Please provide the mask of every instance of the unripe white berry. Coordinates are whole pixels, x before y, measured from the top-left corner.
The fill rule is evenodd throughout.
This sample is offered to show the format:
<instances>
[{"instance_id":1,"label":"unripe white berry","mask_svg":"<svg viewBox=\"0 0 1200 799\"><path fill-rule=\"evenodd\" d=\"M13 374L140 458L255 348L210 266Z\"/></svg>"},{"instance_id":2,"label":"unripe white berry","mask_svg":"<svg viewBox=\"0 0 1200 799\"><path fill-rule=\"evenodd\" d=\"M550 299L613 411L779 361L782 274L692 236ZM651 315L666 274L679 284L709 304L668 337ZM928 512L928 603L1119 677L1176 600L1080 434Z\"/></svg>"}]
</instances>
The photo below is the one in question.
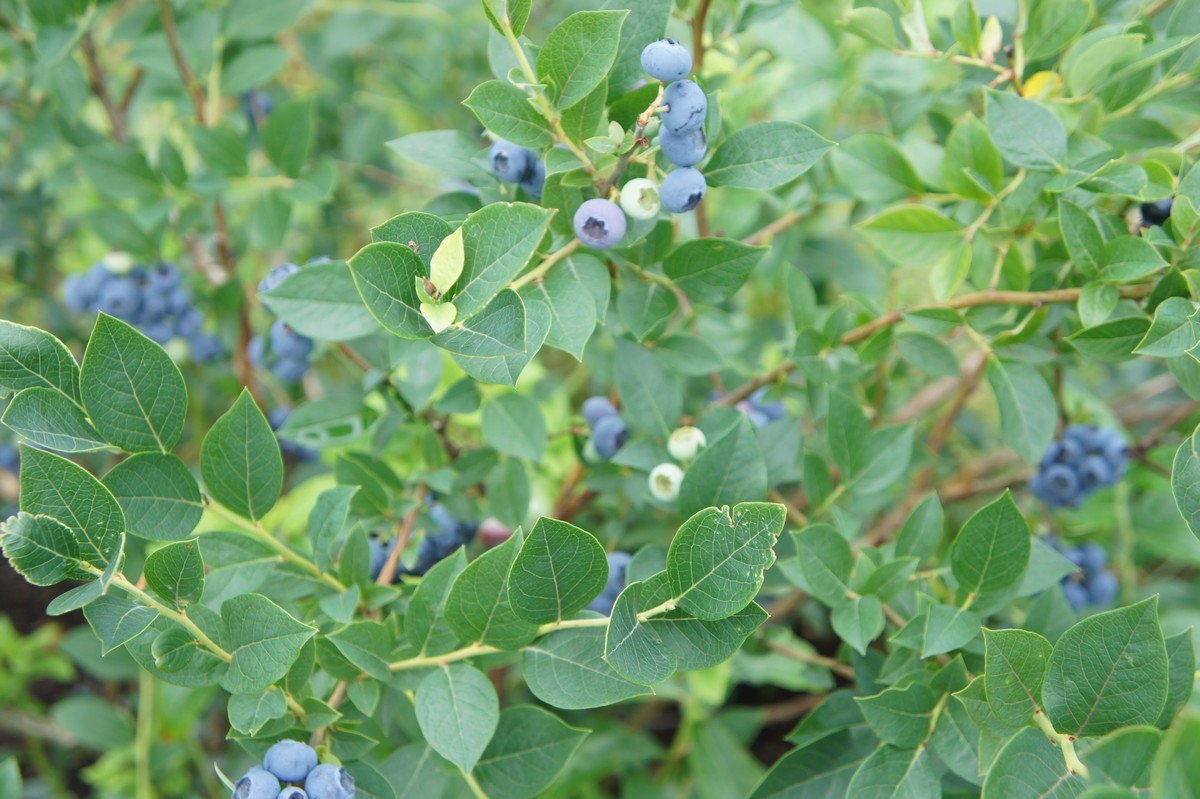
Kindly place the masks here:
<instances>
[{"instance_id":1,"label":"unripe white berry","mask_svg":"<svg viewBox=\"0 0 1200 799\"><path fill-rule=\"evenodd\" d=\"M706 437L700 429L690 426L683 426L672 432L667 443L668 450L671 456L677 460L686 461L695 457L698 451L706 445Z\"/></svg>"},{"instance_id":2,"label":"unripe white berry","mask_svg":"<svg viewBox=\"0 0 1200 799\"><path fill-rule=\"evenodd\" d=\"M653 468L649 476L649 487L653 496L662 501L671 501L677 498L684 475L683 469L672 463L662 463Z\"/></svg>"},{"instance_id":3,"label":"unripe white berry","mask_svg":"<svg viewBox=\"0 0 1200 799\"><path fill-rule=\"evenodd\" d=\"M628 216L638 219L650 219L656 216L661 207L657 183L645 178L636 178L627 182L620 193L620 205L622 209Z\"/></svg>"},{"instance_id":4,"label":"unripe white berry","mask_svg":"<svg viewBox=\"0 0 1200 799\"><path fill-rule=\"evenodd\" d=\"M111 251L104 256L102 261L106 269L111 273L117 275L125 275L130 273L135 265L134 259L130 254L120 251Z\"/></svg>"}]
</instances>

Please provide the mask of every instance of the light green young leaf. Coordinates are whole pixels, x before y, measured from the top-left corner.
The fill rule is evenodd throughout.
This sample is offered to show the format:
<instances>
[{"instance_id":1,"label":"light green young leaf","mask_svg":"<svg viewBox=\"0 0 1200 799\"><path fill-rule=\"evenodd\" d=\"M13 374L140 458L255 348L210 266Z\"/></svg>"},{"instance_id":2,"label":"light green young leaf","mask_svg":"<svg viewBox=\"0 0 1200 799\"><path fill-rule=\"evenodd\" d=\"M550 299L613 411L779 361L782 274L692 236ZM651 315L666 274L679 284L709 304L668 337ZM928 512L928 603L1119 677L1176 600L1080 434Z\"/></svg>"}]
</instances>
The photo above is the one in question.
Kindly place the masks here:
<instances>
[{"instance_id":1,"label":"light green young leaf","mask_svg":"<svg viewBox=\"0 0 1200 799\"><path fill-rule=\"evenodd\" d=\"M443 239L438 248L433 254L430 264L430 279L439 293L444 294L454 287L462 273L465 261L463 234L463 228L459 227Z\"/></svg>"}]
</instances>

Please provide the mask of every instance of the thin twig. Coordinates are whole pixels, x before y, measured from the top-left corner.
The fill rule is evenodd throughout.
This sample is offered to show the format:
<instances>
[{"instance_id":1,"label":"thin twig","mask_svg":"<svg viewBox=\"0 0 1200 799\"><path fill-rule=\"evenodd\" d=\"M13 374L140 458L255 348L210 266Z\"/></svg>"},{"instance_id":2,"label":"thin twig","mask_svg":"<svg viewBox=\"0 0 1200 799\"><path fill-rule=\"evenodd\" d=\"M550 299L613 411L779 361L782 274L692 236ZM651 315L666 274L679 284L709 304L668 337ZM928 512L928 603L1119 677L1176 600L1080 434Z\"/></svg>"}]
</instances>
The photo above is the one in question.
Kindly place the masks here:
<instances>
[{"instance_id":1,"label":"thin twig","mask_svg":"<svg viewBox=\"0 0 1200 799\"><path fill-rule=\"evenodd\" d=\"M126 144L127 134L124 116L121 109L113 100L108 90L105 74L97 53L93 34L89 32L82 37L80 44L87 68L89 88L101 103L109 120L114 139L121 144Z\"/></svg>"}]
</instances>

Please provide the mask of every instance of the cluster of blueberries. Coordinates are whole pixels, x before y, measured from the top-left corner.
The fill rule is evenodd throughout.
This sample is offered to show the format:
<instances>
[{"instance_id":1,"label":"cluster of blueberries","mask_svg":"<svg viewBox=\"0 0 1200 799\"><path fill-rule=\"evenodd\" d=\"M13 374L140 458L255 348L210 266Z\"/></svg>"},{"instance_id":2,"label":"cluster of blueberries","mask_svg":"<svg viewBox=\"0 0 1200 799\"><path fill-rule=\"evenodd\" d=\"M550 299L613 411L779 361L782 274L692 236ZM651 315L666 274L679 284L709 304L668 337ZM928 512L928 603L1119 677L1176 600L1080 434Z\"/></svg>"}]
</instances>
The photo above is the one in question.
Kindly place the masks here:
<instances>
[{"instance_id":1,"label":"cluster of blueberries","mask_svg":"<svg viewBox=\"0 0 1200 799\"><path fill-rule=\"evenodd\" d=\"M708 185L702 173L694 168L707 153L707 142L704 126L708 109L707 96L697 83L687 79L692 67L692 57L689 51L676 41L665 38L650 43L642 52L641 61L644 70L653 78L668 84L663 92L660 115L661 123L657 142L663 154L676 168L670 171L659 185L647 178L635 178L627 182L620 192L619 205L605 198L596 198L585 201L576 212L573 219L575 233L580 241L595 249L608 249L618 245L624 237L628 226L626 215L639 219L652 219L662 208L673 214L682 214L695 209L705 197Z\"/></svg>"},{"instance_id":2,"label":"cluster of blueberries","mask_svg":"<svg viewBox=\"0 0 1200 799\"><path fill-rule=\"evenodd\" d=\"M603 590L585 609L610 616L616 600L624 589L627 581L627 572L631 557L629 553L618 551L607 553L609 569L608 579Z\"/></svg>"},{"instance_id":3,"label":"cluster of blueberries","mask_svg":"<svg viewBox=\"0 0 1200 799\"><path fill-rule=\"evenodd\" d=\"M746 399L738 403L735 407L744 413L756 427L763 427L772 422L782 418L787 414L784 404L779 399L771 400L767 398L767 388L763 387L758 389ZM709 396L709 403L720 401L725 395L721 393L715 393Z\"/></svg>"},{"instance_id":4,"label":"cluster of blueberries","mask_svg":"<svg viewBox=\"0 0 1200 799\"><path fill-rule=\"evenodd\" d=\"M1082 500L1098 489L1116 484L1125 474L1129 459L1129 448L1122 436L1115 430L1088 425L1072 425L1065 430L1061 438L1053 442L1040 463L1038 472L1030 481L1030 488L1037 497L1051 507L1078 507Z\"/></svg>"},{"instance_id":5,"label":"cluster of blueberries","mask_svg":"<svg viewBox=\"0 0 1200 799\"><path fill-rule=\"evenodd\" d=\"M1140 207L1141 221L1142 227L1160 226L1164 225L1170 217L1173 202L1171 198L1155 202L1143 203Z\"/></svg>"},{"instance_id":6,"label":"cluster of blueberries","mask_svg":"<svg viewBox=\"0 0 1200 799\"><path fill-rule=\"evenodd\" d=\"M314 348L313 340L299 333L279 318L272 323L266 336L258 335L251 338L248 355L255 366L268 369L286 384L300 381L311 365L310 358ZM275 267L259 283L257 291L261 294L276 287L302 267L292 263L285 263Z\"/></svg>"},{"instance_id":7,"label":"cluster of blueberries","mask_svg":"<svg viewBox=\"0 0 1200 799\"><path fill-rule=\"evenodd\" d=\"M491 146L488 153L490 167L497 178L503 181L517 184L534 198L541 198L546 176L545 166L539 154L530 148L522 147L506 140L500 139Z\"/></svg>"},{"instance_id":8,"label":"cluster of blueberries","mask_svg":"<svg viewBox=\"0 0 1200 799\"><path fill-rule=\"evenodd\" d=\"M613 458L629 439L629 431L614 405L604 396L591 396L582 404L582 413L591 430L590 442L598 455L605 460Z\"/></svg>"},{"instance_id":9,"label":"cluster of blueberries","mask_svg":"<svg viewBox=\"0 0 1200 799\"><path fill-rule=\"evenodd\" d=\"M175 341L186 343L188 356L194 363L206 363L223 355L223 347L215 336L203 330L204 319L178 269L172 264L162 263L149 267L135 264L130 256L120 253L113 253L90 267L87 272L69 275L63 283L63 300L68 309L77 313L103 312L138 328L145 336L162 345Z\"/></svg>"},{"instance_id":10,"label":"cluster of blueberries","mask_svg":"<svg viewBox=\"0 0 1200 799\"><path fill-rule=\"evenodd\" d=\"M231 799L354 799L356 791L354 778L341 767L333 764L318 764L317 752L305 743L283 739L269 748L261 766L252 767L236 784Z\"/></svg>"},{"instance_id":11,"label":"cluster of blueberries","mask_svg":"<svg viewBox=\"0 0 1200 799\"><path fill-rule=\"evenodd\" d=\"M1080 570L1063 578L1061 585L1064 595L1071 606L1077 612L1087 606L1106 606L1115 600L1119 591L1119 583L1114 573L1108 569L1108 554L1100 545L1091 542L1075 547L1063 549L1055 539L1048 542Z\"/></svg>"},{"instance_id":12,"label":"cluster of blueberries","mask_svg":"<svg viewBox=\"0 0 1200 799\"><path fill-rule=\"evenodd\" d=\"M397 580L402 573L421 577L440 561L452 554L460 547L469 545L475 538L481 526L474 522L457 520L431 496L427 498L429 516L438 528L437 532L426 535L419 545L417 561L410 570L401 565L396 574ZM370 575L372 580L377 578L387 559L389 552L377 536L371 536L370 541ZM394 539L390 548L397 546Z\"/></svg>"},{"instance_id":13,"label":"cluster of blueberries","mask_svg":"<svg viewBox=\"0 0 1200 799\"><path fill-rule=\"evenodd\" d=\"M319 453L315 450L288 439L277 434L277 438L281 452L284 457L297 462L306 462L314 460L319 457ZM285 424L290 415L290 409L285 406L277 406L268 413L267 418L272 430L277 431Z\"/></svg>"}]
</instances>

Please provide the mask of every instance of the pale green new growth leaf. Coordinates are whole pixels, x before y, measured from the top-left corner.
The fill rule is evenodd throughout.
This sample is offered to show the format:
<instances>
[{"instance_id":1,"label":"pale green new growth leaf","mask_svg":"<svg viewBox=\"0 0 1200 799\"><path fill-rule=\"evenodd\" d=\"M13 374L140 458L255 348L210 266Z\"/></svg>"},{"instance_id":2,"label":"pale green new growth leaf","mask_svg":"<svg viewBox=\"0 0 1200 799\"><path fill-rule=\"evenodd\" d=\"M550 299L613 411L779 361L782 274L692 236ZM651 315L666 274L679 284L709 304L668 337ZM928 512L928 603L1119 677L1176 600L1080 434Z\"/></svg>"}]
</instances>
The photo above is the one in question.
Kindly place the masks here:
<instances>
[{"instance_id":1,"label":"pale green new growth leaf","mask_svg":"<svg viewBox=\"0 0 1200 799\"><path fill-rule=\"evenodd\" d=\"M444 238L433 255L430 264L430 280L441 294L448 292L455 284L462 273L465 259L463 240L463 230L461 226Z\"/></svg>"}]
</instances>

